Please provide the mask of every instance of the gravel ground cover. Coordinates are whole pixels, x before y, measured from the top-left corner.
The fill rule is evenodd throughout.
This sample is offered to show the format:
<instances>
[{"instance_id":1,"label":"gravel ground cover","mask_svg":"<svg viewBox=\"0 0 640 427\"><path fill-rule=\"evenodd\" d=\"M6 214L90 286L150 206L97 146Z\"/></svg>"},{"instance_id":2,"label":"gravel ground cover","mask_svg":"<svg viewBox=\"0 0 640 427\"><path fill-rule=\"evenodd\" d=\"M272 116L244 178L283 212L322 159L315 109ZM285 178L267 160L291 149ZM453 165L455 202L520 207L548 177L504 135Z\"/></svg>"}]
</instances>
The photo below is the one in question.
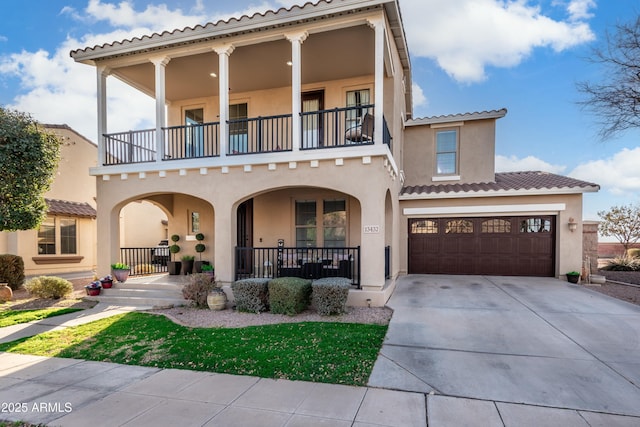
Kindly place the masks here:
<instances>
[{"instance_id":1,"label":"gravel ground cover","mask_svg":"<svg viewBox=\"0 0 640 427\"><path fill-rule=\"evenodd\" d=\"M605 294L609 296L635 304L640 306L640 272L613 271L599 270L598 274L605 276L608 282L600 286L589 286L593 290ZM627 285L615 283L611 282L613 281L627 284Z\"/></svg>"}]
</instances>

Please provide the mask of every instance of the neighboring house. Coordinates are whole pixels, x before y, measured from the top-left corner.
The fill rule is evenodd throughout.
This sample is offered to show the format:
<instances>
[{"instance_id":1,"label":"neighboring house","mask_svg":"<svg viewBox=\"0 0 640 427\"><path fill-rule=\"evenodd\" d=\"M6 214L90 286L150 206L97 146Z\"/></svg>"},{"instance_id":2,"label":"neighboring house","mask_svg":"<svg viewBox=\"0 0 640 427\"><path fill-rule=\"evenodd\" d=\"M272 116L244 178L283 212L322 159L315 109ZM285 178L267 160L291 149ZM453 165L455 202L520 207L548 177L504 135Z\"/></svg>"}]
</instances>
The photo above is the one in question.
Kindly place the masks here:
<instances>
[{"instance_id":1,"label":"neighboring house","mask_svg":"<svg viewBox=\"0 0 640 427\"><path fill-rule=\"evenodd\" d=\"M47 217L38 230L29 230L0 233L0 252L19 255L23 258L26 275L49 275L61 273L88 271L96 268L96 200L95 177L88 175L89 168L96 166L97 149L96 145L66 125L42 125L48 130L58 135L62 141L60 162L50 189L45 195L48 211Z\"/></svg>"},{"instance_id":2,"label":"neighboring house","mask_svg":"<svg viewBox=\"0 0 640 427\"><path fill-rule=\"evenodd\" d=\"M217 280L225 284L242 277L298 275L303 277L346 276L360 289L351 293L349 304L384 305L401 273L507 274L557 276L581 268L582 193L599 190L597 185L547 173L533 172L494 174L495 123L507 110L418 119L412 117L410 59L397 0L346 0L320 2L76 50L70 53L76 61L97 67L99 149L98 164L90 173L98 178L98 272L107 273L110 263L119 260L121 209L133 201L149 201L167 213L168 235L180 235L181 254L194 254L195 233L204 233L207 248L202 257L214 262ZM107 77L112 75L156 99L156 128L115 133L107 131Z\"/></svg>"}]
</instances>

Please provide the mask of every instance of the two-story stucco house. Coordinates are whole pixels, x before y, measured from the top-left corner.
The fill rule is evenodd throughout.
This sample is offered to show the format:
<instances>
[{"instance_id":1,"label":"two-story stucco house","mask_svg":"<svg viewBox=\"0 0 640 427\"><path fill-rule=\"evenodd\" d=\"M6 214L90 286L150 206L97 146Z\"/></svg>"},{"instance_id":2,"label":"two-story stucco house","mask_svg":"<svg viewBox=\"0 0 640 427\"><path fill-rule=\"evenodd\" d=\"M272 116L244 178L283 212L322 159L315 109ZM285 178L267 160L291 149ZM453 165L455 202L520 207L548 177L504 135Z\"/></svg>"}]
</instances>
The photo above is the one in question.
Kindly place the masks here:
<instances>
[{"instance_id":1,"label":"two-story stucco house","mask_svg":"<svg viewBox=\"0 0 640 427\"><path fill-rule=\"evenodd\" d=\"M354 285L350 304L384 305L400 273L515 274L558 276L581 265L582 192L597 191L596 185L544 173L494 174L495 125L507 110L418 119L412 117L411 68L399 3L395 0L322 0L313 3L71 51L74 60L96 67L98 102L98 166L90 170L97 178L99 248L98 269L101 274L119 257L118 217L123 205L138 200L152 201L167 214L169 235L180 235L180 254L194 254L195 234L203 233L207 248L202 257L214 262L217 279L223 283L250 276L350 277ZM156 128L129 132L108 128L108 76L114 76L156 99Z\"/></svg>"}]
</instances>

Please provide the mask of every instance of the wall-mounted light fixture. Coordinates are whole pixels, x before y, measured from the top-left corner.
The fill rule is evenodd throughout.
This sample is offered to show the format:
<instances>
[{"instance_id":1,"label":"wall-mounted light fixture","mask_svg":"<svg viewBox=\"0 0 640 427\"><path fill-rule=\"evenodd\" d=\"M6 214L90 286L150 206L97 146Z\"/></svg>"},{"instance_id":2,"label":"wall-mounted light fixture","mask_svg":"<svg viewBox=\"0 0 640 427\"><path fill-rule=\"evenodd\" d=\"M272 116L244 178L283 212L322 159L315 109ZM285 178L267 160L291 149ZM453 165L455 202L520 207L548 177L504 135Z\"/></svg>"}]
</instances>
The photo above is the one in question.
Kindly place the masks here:
<instances>
[{"instance_id":1,"label":"wall-mounted light fixture","mask_svg":"<svg viewBox=\"0 0 640 427\"><path fill-rule=\"evenodd\" d=\"M569 218L568 226L570 231L573 232L577 229L577 223L576 223L574 218L572 217Z\"/></svg>"}]
</instances>

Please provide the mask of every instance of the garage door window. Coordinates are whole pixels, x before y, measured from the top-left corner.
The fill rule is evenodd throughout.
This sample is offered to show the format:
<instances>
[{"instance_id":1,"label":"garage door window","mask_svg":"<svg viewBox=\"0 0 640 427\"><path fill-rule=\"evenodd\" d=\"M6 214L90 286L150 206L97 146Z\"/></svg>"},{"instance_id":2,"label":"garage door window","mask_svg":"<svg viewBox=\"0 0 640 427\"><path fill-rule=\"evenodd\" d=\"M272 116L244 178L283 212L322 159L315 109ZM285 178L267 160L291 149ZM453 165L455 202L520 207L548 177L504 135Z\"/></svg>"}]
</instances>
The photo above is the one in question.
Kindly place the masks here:
<instances>
[{"instance_id":1,"label":"garage door window","mask_svg":"<svg viewBox=\"0 0 640 427\"><path fill-rule=\"evenodd\" d=\"M481 229L482 233L511 233L511 221L503 219L488 219L483 221L482 220Z\"/></svg>"},{"instance_id":2,"label":"garage door window","mask_svg":"<svg viewBox=\"0 0 640 427\"><path fill-rule=\"evenodd\" d=\"M437 221L431 220L414 220L411 225L411 234L438 234L438 225Z\"/></svg>"},{"instance_id":3,"label":"garage door window","mask_svg":"<svg viewBox=\"0 0 640 427\"><path fill-rule=\"evenodd\" d=\"M459 220L451 220L447 221L445 229L445 233L450 234L468 234L473 233L473 222L470 220L465 220L461 219Z\"/></svg>"},{"instance_id":4,"label":"garage door window","mask_svg":"<svg viewBox=\"0 0 640 427\"><path fill-rule=\"evenodd\" d=\"M551 221L547 219L541 218L527 218L529 219L522 220L520 224L520 231L523 233L545 233L551 231Z\"/></svg>"}]
</instances>

